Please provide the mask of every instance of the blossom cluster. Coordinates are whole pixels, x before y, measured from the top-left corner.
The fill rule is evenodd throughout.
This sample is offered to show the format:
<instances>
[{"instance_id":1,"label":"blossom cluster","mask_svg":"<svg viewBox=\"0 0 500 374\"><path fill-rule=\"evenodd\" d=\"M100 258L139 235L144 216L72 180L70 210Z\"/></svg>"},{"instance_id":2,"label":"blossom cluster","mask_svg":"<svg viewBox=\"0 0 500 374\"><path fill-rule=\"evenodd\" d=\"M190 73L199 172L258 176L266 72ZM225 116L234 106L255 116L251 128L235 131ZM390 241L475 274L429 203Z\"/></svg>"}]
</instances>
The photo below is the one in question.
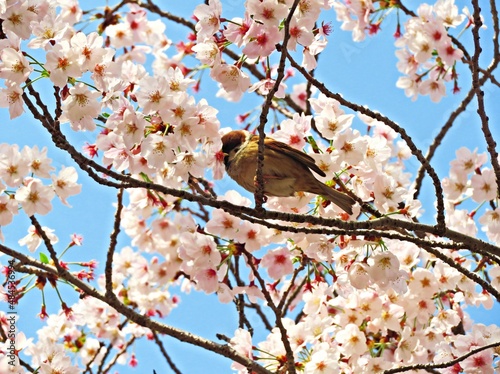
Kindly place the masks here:
<instances>
[{"instance_id":1,"label":"blossom cluster","mask_svg":"<svg viewBox=\"0 0 500 374\"><path fill-rule=\"evenodd\" d=\"M433 6L426 4L420 5L417 11L418 17L410 18L405 25L405 31L401 37L397 39L396 46L400 48L396 53L399 60L396 68L405 75L398 79L397 86L404 89L406 95L414 100L420 95L429 95L432 102L439 102L446 93L445 82L454 81L454 92L458 92L457 76L455 65L464 55L463 50L455 46L447 31L451 28L455 28L463 23L467 18L465 14L458 14L458 9L454 2L447 0L438 0Z\"/></svg>"},{"instance_id":2,"label":"blossom cluster","mask_svg":"<svg viewBox=\"0 0 500 374\"><path fill-rule=\"evenodd\" d=\"M469 27L472 23L469 11L465 6L461 15L453 0L438 0L432 5L425 3L420 5L417 10L417 15L408 18L402 31L399 22L399 10L397 5L384 1L379 2L369 1L342 1L336 0L332 2L337 15L337 20L342 22L342 29L351 31L353 40L359 42L364 40L367 34L376 34L381 28L383 23L395 8L398 13L398 20L397 29L394 34L396 40L395 44L399 49L395 52L398 58L397 69L404 75L398 79L396 86L405 90L405 95L415 100L420 95L429 95L432 102L439 102L446 93L445 82L454 81L453 92L459 92L458 81L458 76L455 69L455 63L463 58L463 50L458 47L447 32L456 28L466 19L469 19L465 27Z\"/></svg>"},{"instance_id":3,"label":"blossom cluster","mask_svg":"<svg viewBox=\"0 0 500 374\"><path fill-rule=\"evenodd\" d=\"M122 350L132 341L143 337L152 338L151 331L136 324L127 324L119 313L105 303L94 298L84 298L73 305L70 314L52 314L47 317L45 326L37 331L38 339L28 338L21 332L16 335L16 350L32 358L31 363L34 367L39 368L41 373L51 373L55 372L73 374L81 373L82 368L89 364L102 365L106 356L111 355L121 365L128 364L134 367L135 355ZM15 366L8 362L7 356L3 355L0 359L0 369L2 373L27 373L24 367L20 365L17 356ZM2 321L2 328L5 328L7 315L0 311L0 321ZM8 341L0 344L0 352L8 352ZM78 355L78 362L73 361L69 355L68 350ZM103 339L109 340L109 346L103 346L101 343Z\"/></svg>"},{"instance_id":4,"label":"blossom cluster","mask_svg":"<svg viewBox=\"0 0 500 374\"><path fill-rule=\"evenodd\" d=\"M477 223L481 224L481 230L485 232L489 240L498 245L500 242L500 212L499 208L489 209L479 209L486 203L496 200L498 193L498 187L494 171L490 168L485 166L488 160L486 153L478 154L477 150L471 151L464 146L456 151L456 159L452 161L449 176L443 179L442 183L447 205L447 223L451 228L470 235L476 235L478 230ZM460 208L467 200L471 200L479 205L470 211Z\"/></svg>"},{"instance_id":5,"label":"blossom cluster","mask_svg":"<svg viewBox=\"0 0 500 374\"><path fill-rule=\"evenodd\" d=\"M245 15L228 20L221 18L222 6L219 0L212 0L206 5L200 5L195 9L194 14L198 21L196 25L196 44L192 49L196 54L196 58L211 68L210 75L219 85L220 89L218 94L230 101L238 101L247 90L253 91L262 86L272 86L274 82L268 69L265 79L251 86L250 78L241 68L243 61L257 61L270 56L276 49L276 44L283 42L284 34L282 23L289 13L292 1L281 2L273 0L248 0L245 4ZM309 70L314 69L317 63L315 56L324 50L327 42L326 38L330 30L329 25L322 24L318 28L317 24L321 11L330 9L328 2L320 0L304 0L299 3L290 19L287 49L294 51L301 45L303 57L302 65ZM222 50L232 44L241 49L241 58L234 64L226 63L222 57ZM276 96L281 97L286 86L283 82ZM222 20L227 24L222 29Z\"/></svg>"},{"instance_id":6,"label":"blossom cluster","mask_svg":"<svg viewBox=\"0 0 500 374\"><path fill-rule=\"evenodd\" d=\"M52 209L52 201L56 195L64 205L69 205L66 198L80 193L81 185L77 184L78 175L74 166L66 167L62 166L57 174L53 173L55 169L52 165L52 160L47 157L47 148L39 149L36 145L32 147L25 146L21 150L17 144L11 145L3 143L0 147L0 226L6 226L12 222L14 215L18 214L20 207L29 216L36 214L47 215ZM37 246L38 241L27 247L33 252Z\"/></svg>"}]
</instances>

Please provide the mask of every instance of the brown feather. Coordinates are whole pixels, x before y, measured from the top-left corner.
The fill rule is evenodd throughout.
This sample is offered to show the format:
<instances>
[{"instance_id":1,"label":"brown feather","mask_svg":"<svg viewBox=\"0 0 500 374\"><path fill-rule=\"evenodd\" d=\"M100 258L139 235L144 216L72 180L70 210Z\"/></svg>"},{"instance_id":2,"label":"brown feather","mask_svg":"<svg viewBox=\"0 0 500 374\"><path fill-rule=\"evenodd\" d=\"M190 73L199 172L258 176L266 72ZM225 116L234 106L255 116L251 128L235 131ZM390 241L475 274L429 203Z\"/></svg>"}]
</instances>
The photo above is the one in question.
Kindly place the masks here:
<instances>
[{"instance_id":1,"label":"brown feather","mask_svg":"<svg viewBox=\"0 0 500 374\"><path fill-rule=\"evenodd\" d=\"M266 137L264 141L265 146L278 152L284 152L286 151L288 155L297 161L301 163L321 176L325 178L326 174L316 164L314 159L305 153L290 146L282 142L279 142L272 139ZM255 135L254 137L259 138Z\"/></svg>"}]
</instances>

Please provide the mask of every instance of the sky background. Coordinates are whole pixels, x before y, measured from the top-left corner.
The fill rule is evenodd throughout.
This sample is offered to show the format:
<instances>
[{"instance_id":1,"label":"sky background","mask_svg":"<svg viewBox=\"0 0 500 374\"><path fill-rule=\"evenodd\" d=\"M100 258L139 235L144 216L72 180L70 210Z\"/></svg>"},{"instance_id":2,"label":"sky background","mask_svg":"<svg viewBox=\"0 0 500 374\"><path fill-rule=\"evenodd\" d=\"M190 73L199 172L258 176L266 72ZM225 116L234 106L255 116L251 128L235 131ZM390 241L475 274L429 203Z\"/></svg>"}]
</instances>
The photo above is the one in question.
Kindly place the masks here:
<instances>
[{"instance_id":1,"label":"sky background","mask_svg":"<svg viewBox=\"0 0 500 374\"><path fill-rule=\"evenodd\" d=\"M379 34L361 43L352 42L351 32L343 31L335 20L335 11L324 12L324 19L331 22L334 30L326 50L321 56L315 76L332 91L341 93L346 99L380 112L404 127L415 143L425 152L451 112L455 109L471 85L464 67L459 68L461 93L453 96L448 85L447 96L438 104L432 103L428 97L420 97L414 103L395 85L400 74L397 69L393 34L397 25L395 12L386 19ZM39 218L42 225L55 229L59 240L58 249L62 250L70 240L70 234L77 233L84 236L84 246L72 248L63 259L67 261L96 259L100 264L95 274L102 273L113 221L114 209L111 204L116 200L116 191L98 186L83 172L79 172L79 183L83 184L82 193L69 199L72 209L65 207L55 199L53 213ZM232 305L221 306L215 295L208 296L201 292L194 292L189 295L181 295L181 304L162 322L214 340L217 332L231 337L237 327L237 318ZM450 161L455 157L455 150L463 146L485 152L485 145L481 135L475 105L471 105L458 119L434 158L434 166L440 178L447 176ZM50 138L39 124L26 115L10 122L7 109L0 109L0 142L49 147L49 155L55 167L74 165L69 156L51 146ZM163 340L168 352L182 373L230 373L230 361L166 336ZM208 81L208 72L205 73L200 95L206 98L211 105L218 109L221 126L236 127L235 117L260 104L261 100L251 95L238 103L229 103L214 96L216 91ZM126 366L115 366L117 373L152 373L154 368L158 374L170 372L154 343L142 339L133 346L139 361L139 367L133 370ZM41 325L36 315L40 312L41 298L40 292L34 291L21 300L16 310L20 316L18 328L31 336ZM1 228L5 238L5 245L19 250L18 239L26 235L30 220L21 212L10 226ZM486 85L485 94L490 123L496 139L500 139L498 122L500 113L498 109L499 92ZM199 1L187 0L175 2L165 0L155 2L164 10L189 18ZM434 222L434 192L427 177L420 198L427 210L420 220L425 223ZM497 304L493 310L467 308L475 321L487 324L500 323L500 308ZM222 0L223 17L242 16L242 0ZM87 133L73 134L67 124L65 131L79 150L86 142L93 143L96 135ZM167 21L166 35L174 42L185 36L190 30ZM216 182L215 191L220 195L233 188L243 194L249 196L226 177ZM482 39L485 43L483 65L490 61L492 32L491 28L482 31ZM60 305L54 291L47 287L46 294L49 313L58 313ZM70 305L75 298L73 291L61 284L60 289ZM467 32L459 39L470 49L470 38ZM409 172L418 169L417 161L409 161ZM128 238L122 235L119 248L128 244ZM358 129L365 129L360 120L355 119ZM172 46L166 53L171 56L177 52ZM2 255L0 262L5 264L8 258ZM416 10L416 2L412 2L411 9ZM457 2L460 10L465 2ZM254 342L260 341L258 334ZM33 256L38 258L38 251Z\"/></svg>"}]
</instances>

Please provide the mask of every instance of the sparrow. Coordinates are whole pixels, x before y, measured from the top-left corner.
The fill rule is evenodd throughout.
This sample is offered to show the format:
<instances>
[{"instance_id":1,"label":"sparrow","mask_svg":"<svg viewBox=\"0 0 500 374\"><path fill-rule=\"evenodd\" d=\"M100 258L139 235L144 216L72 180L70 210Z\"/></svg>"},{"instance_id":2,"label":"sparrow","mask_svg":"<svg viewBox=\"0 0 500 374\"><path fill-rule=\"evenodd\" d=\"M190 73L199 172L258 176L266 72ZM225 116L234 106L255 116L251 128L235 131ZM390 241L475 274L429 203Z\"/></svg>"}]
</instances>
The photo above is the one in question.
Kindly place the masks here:
<instances>
[{"instance_id":1,"label":"sparrow","mask_svg":"<svg viewBox=\"0 0 500 374\"><path fill-rule=\"evenodd\" d=\"M329 187L315 178L311 170L323 177L327 176L315 163L314 159L302 151L293 148L282 142L266 137L264 141L264 159L263 166L264 194L270 196L284 197L291 196L300 191L321 195L334 203L350 215L353 215L352 206L356 201L349 196ZM234 130L225 134L222 138L224 161L226 171L231 178L248 191L253 193L257 190L256 173L258 161L258 147L259 137L245 130Z\"/></svg>"}]
</instances>

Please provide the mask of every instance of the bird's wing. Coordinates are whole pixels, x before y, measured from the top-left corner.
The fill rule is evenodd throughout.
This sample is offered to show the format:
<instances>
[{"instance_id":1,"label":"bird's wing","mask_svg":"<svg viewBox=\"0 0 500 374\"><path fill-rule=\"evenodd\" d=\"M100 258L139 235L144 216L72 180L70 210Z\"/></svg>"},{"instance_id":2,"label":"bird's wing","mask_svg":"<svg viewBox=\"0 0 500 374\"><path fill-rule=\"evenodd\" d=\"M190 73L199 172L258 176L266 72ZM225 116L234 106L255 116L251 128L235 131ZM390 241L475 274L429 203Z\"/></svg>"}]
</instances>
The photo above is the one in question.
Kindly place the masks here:
<instances>
[{"instance_id":1,"label":"bird's wing","mask_svg":"<svg viewBox=\"0 0 500 374\"><path fill-rule=\"evenodd\" d=\"M276 152L282 153L286 151L287 154L298 162L317 173L319 176L325 177L326 175L316 164L314 159L305 153L292 147L291 147L284 143L277 141L275 141L269 138L265 138L264 143L267 148Z\"/></svg>"}]
</instances>

